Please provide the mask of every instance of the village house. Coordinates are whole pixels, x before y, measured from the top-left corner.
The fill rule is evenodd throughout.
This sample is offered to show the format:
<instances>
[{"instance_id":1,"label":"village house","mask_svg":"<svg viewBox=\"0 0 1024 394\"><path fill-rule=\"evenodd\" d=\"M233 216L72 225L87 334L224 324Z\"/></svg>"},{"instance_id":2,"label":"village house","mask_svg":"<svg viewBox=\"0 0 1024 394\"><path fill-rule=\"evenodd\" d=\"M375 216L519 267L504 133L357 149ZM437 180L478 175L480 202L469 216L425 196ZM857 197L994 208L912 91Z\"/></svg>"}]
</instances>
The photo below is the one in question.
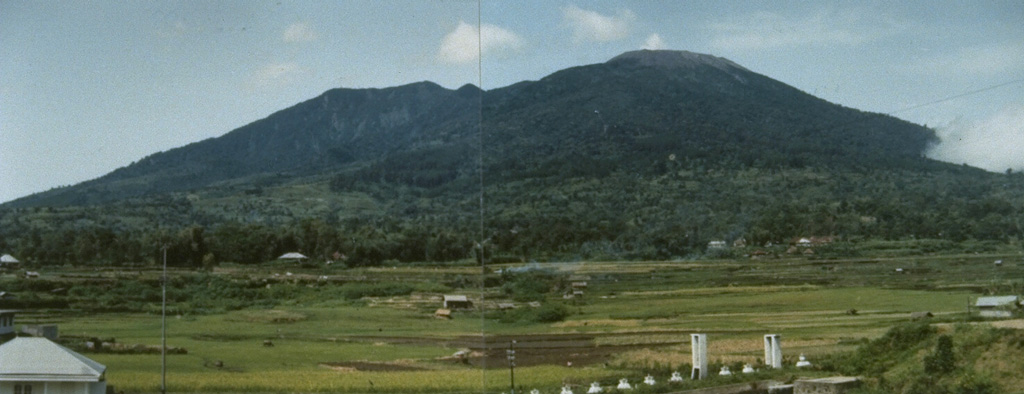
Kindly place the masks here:
<instances>
[{"instance_id":1,"label":"village house","mask_svg":"<svg viewBox=\"0 0 1024 394\"><path fill-rule=\"evenodd\" d=\"M979 312L980 316L985 317L1011 317L1013 313L1020 310L1021 304L1019 296L990 296L988 297L979 297L975 305Z\"/></svg>"},{"instance_id":2,"label":"village house","mask_svg":"<svg viewBox=\"0 0 1024 394\"><path fill-rule=\"evenodd\" d=\"M463 295L443 295L443 309L452 309L463 308L467 309L472 307L472 302L468 300L467 296Z\"/></svg>"},{"instance_id":3,"label":"village house","mask_svg":"<svg viewBox=\"0 0 1024 394\"><path fill-rule=\"evenodd\" d=\"M0 270L6 270L17 269L20 265L20 261L15 258L9 254L5 254L0 257Z\"/></svg>"},{"instance_id":4,"label":"village house","mask_svg":"<svg viewBox=\"0 0 1024 394\"><path fill-rule=\"evenodd\" d=\"M106 390L105 372L106 367L73 351L44 338L18 337L0 346L0 394L44 394L48 393L89 394L105 394Z\"/></svg>"},{"instance_id":5,"label":"village house","mask_svg":"<svg viewBox=\"0 0 1024 394\"><path fill-rule=\"evenodd\" d=\"M808 237L803 237L795 238L790 241L790 244L799 246L804 247L829 244L835 242L836 238L835 236L810 236Z\"/></svg>"}]
</instances>

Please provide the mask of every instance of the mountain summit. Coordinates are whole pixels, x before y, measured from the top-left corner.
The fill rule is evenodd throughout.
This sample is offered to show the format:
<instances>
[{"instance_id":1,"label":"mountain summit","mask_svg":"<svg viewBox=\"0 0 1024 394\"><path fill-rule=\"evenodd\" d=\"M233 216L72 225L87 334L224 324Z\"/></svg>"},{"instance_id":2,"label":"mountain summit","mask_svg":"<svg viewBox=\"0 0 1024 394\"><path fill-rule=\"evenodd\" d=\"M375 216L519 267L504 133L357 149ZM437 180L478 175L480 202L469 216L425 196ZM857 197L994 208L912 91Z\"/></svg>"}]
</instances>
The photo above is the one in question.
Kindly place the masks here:
<instances>
[{"instance_id":1,"label":"mountain summit","mask_svg":"<svg viewBox=\"0 0 1024 394\"><path fill-rule=\"evenodd\" d=\"M727 59L710 55L684 51L656 50L638 50L624 53L609 60L606 64L625 63L633 63L644 66L661 67L688 67L709 66L725 70L732 69L737 69L745 71L750 71L737 64Z\"/></svg>"}]
</instances>

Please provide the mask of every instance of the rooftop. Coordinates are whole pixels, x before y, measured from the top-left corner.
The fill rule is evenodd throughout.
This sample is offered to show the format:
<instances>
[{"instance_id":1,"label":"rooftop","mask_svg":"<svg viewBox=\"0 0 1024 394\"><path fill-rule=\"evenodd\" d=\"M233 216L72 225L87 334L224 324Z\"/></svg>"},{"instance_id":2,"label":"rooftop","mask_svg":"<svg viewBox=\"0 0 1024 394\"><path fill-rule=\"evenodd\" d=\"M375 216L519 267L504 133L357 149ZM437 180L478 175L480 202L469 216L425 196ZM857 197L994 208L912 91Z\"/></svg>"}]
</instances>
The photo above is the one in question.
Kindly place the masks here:
<instances>
[{"instance_id":1,"label":"rooftop","mask_svg":"<svg viewBox=\"0 0 1024 394\"><path fill-rule=\"evenodd\" d=\"M18 337L0 346L0 381L46 381L93 382L100 381L105 371L106 367L78 353L57 344L45 338Z\"/></svg>"},{"instance_id":2,"label":"rooftop","mask_svg":"<svg viewBox=\"0 0 1024 394\"><path fill-rule=\"evenodd\" d=\"M1019 298L1018 296L991 296L987 297L979 297L976 303L976 306L981 307L998 306L1011 305L1018 302Z\"/></svg>"}]
</instances>

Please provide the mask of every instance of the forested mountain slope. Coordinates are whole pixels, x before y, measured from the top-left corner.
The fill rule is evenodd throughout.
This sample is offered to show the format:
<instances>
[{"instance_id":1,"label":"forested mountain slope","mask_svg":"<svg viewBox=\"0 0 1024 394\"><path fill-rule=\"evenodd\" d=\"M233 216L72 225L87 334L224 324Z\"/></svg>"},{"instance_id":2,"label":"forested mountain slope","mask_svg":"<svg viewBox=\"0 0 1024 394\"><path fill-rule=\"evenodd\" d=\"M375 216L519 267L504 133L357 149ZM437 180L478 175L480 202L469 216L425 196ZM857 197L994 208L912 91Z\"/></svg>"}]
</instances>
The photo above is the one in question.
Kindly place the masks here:
<instances>
[{"instance_id":1,"label":"forested mountain slope","mask_svg":"<svg viewBox=\"0 0 1024 394\"><path fill-rule=\"evenodd\" d=\"M565 69L538 80L484 92L470 85L452 91L428 82L384 89L336 89L216 138L154 155L95 180L19 199L0 207L0 247L41 262L129 262L150 259L157 243L170 242L183 265L214 261L258 262L295 249L321 258L340 251L354 264L377 264L384 260L429 261L469 258L474 244L483 238L492 258L529 259L567 258L658 259L701 255L710 239L747 239L751 244L782 243L795 236L828 235L847 240L931 238L949 242L977 239L1005 242L1022 236L1020 221L1024 207L1024 181L1019 174L995 174L923 158L923 151L937 139L931 130L888 116L837 106L715 56L675 51L635 51L598 64Z\"/></svg>"}]
</instances>

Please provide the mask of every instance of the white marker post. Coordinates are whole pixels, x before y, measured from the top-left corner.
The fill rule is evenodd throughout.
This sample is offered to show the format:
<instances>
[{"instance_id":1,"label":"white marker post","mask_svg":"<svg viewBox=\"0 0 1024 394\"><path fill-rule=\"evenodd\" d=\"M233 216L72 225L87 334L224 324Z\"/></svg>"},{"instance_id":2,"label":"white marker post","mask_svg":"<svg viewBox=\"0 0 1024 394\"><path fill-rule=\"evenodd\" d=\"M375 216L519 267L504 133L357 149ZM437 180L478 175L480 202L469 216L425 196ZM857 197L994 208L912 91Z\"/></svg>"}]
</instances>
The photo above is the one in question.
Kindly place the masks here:
<instances>
[{"instance_id":1,"label":"white marker post","mask_svg":"<svg viewBox=\"0 0 1024 394\"><path fill-rule=\"evenodd\" d=\"M695 380L702 379L706 379L708 375L707 342L707 334L691 334L692 362L693 368L691 374L691 379Z\"/></svg>"},{"instance_id":2,"label":"white marker post","mask_svg":"<svg viewBox=\"0 0 1024 394\"><path fill-rule=\"evenodd\" d=\"M777 334L769 334L764 336L765 352L765 363L768 368L778 369L783 367L782 366L781 336Z\"/></svg>"}]
</instances>

